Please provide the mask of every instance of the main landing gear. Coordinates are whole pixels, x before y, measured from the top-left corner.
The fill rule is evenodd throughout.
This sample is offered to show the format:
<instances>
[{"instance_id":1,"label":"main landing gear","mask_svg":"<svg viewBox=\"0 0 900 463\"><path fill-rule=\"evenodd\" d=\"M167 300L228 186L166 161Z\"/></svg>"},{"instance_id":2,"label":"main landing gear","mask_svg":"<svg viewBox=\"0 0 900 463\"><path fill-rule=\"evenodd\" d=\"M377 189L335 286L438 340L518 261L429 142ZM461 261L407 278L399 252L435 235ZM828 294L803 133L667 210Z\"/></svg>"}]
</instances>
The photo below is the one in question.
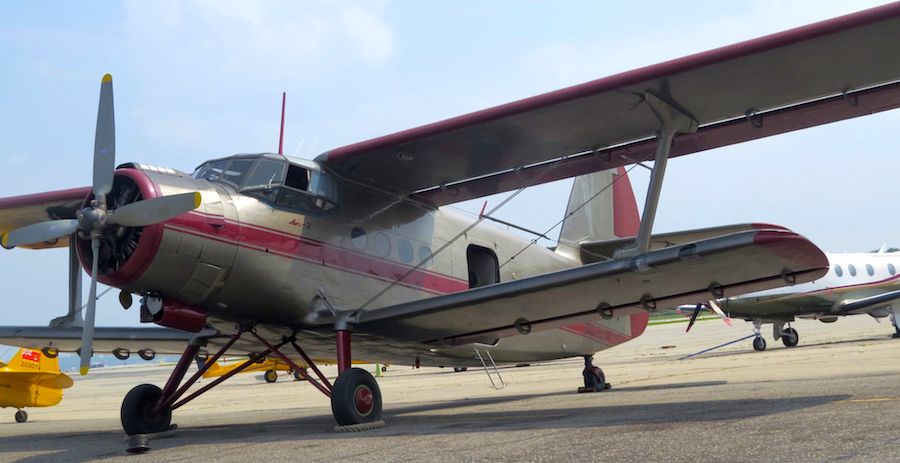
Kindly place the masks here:
<instances>
[{"instance_id":1,"label":"main landing gear","mask_svg":"<svg viewBox=\"0 0 900 463\"><path fill-rule=\"evenodd\" d=\"M898 320L898 315L900 315L900 310L892 309L890 315L890 319L893 326L896 332L892 335L892 338L900 338L900 326L897 325L900 323L900 320Z\"/></svg>"},{"instance_id":2,"label":"main landing gear","mask_svg":"<svg viewBox=\"0 0 900 463\"><path fill-rule=\"evenodd\" d=\"M163 389L154 385L144 384L135 387L126 396L121 407L121 420L124 431L129 435L152 434L163 432L171 428L172 412L253 364L269 356L276 356L331 400L333 415L341 430L360 430L384 426L381 421L382 401L379 387L373 376L366 371L358 368L351 368L350 333L345 330L336 330L339 376L333 386L298 344L294 336L284 338L274 346L260 336L251 328L242 328L216 353L205 360L195 374L181 384L188 368L200 349L199 343L192 342L188 345ZM187 390L239 339L248 332L266 349L252 355L241 365L187 396L182 398ZM279 350L289 343L315 374L316 379L307 373L307 369L299 366ZM135 446L131 451L146 451L147 446Z\"/></svg>"},{"instance_id":3,"label":"main landing gear","mask_svg":"<svg viewBox=\"0 0 900 463\"><path fill-rule=\"evenodd\" d=\"M611 385L605 381L605 376L601 368L594 366L592 362L593 356L591 355L585 355L584 357L585 367L583 371L584 386L578 389L578 393L595 392L602 392L600 391L611 389Z\"/></svg>"},{"instance_id":4,"label":"main landing gear","mask_svg":"<svg viewBox=\"0 0 900 463\"><path fill-rule=\"evenodd\" d=\"M27 421L28 417L28 415L26 411L22 410L18 410L15 414L15 421L18 423L23 423Z\"/></svg>"}]
</instances>

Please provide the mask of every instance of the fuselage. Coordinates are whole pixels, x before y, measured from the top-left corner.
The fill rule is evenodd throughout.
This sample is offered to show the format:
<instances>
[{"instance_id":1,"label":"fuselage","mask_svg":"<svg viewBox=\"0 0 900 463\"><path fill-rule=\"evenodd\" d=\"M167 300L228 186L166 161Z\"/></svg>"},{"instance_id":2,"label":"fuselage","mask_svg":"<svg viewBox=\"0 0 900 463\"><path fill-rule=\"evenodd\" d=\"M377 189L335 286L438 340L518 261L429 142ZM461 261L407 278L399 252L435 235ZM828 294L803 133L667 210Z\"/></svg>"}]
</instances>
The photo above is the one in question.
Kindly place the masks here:
<instances>
[{"instance_id":1,"label":"fuselage","mask_svg":"<svg viewBox=\"0 0 900 463\"><path fill-rule=\"evenodd\" d=\"M227 332L238 322L251 322L269 327L272 333L330 331L334 311L369 310L573 267L581 263L484 222L473 227L476 218L447 207L435 208L413 204L370 188L339 182L328 188L328 207L318 208L315 199L284 197L290 171L282 185L248 188L203 174L205 164L192 176L169 170L136 165L117 171L117 176L139 187L143 197L199 191L204 199L200 208L159 225L144 227L128 259L110 266L100 281L143 295L153 295L172 302L169 306L204 314L204 321ZM640 335L646 324L646 313L500 340L490 351L496 360L515 362L591 354ZM364 341L357 356L395 364L412 363L414 355L397 358L399 350L383 349L367 352ZM432 361L420 358L419 363L453 364L447 358L473 360L472 349L463 347L444 350ZM323 173L306 172L308 191L322 191ZM236 158L241 161L272 162L271 156ZM173 316L167 326L180 328L181 319ZM310 355L328 355L313 348Z\"/></svg>"},{"instance_id":2,"label":"fuselage","mask_svg":"<svg viewBox=\"0 0 900 463\"><path fill-rule=\"evenodd\" d=\"M900 289L900 253L826 253L830 266L828 273L820 279L807 283L737 296L723 300L720 304L724 311L734 317L762 321L790 321L795 317L820 319L824 321L834 321L836 317L843 314L840 310L843 303L861 299L883 293ZM866 312L876 316L888 316L887 309L880 310L875 306L872 311Z\"/></svg>"}]
</instances>

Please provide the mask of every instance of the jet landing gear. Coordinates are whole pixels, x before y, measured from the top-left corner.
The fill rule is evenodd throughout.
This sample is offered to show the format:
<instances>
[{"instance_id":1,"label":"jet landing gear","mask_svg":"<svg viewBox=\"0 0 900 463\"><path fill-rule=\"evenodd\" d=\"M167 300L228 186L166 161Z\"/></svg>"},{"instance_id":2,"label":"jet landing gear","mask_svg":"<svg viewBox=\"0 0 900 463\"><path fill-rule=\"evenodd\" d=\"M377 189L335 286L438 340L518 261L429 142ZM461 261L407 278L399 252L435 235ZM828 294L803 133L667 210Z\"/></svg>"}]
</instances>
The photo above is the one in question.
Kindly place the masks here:
<instances>
[{"instance_id":1,"label":"jet landing gear","mask_svg":"<svg viewBox=\"0 0 900 463\"><path fill-rule=\"evenodd\" d=\"M164 388L146 384L135 387L126 396L121 407L121 420L124 431L130 436L142 436L160 433L173 429L171 422L172 412L236 374L269 356L276 356L304 379L330 399L334 416L338 424L337 430L352 431L382 427L384 423L380 420L382 408L381 393L376 381L366 370L351 368L350 335L346 330L336 330L339 376L333 386L301 347L297 344L294 336L284 338L278 343L273 345L260 336L251 328L243 328L232 336L219 351L205 360L195 374L181 384L189 366L196 357L200 349L199 343L189 343ZM196 391L184 397L186 391L245 333L249 333L266 349L251 355L244 363ZM307 373L307 369L299 366L279 350L289 343L315 374L316 379ZM136 439L129 451L140 452L148 450L147 439Z\"/></svg>"},{"instance_id":2,"label":"jet landing gear","mask_svg":"<svg viewBox=\"0 0 900 463\"><path fill-rule=\"evenodd\" d=\"M773 334L775 340L781 339L785 347L796 347L799 342L799 334L794 328L790 327L790 323L787 323L788 327L784 328L785 323L777 323L773 323Z\"/></svg>"},{"instance_id":3,"label":"jet landing gear","mask_svg":"<svg viewBox=\"0 0 900 463\"><path fill-rule=\"evenodd\" d=\"M897 325L900 324L900 320L898 320L898 314L900 311L892 308L891 312L890 317L891 322L896 332L891 337L896 339L900 338L900 326Z\"/></svg>"},{"instance_id":4,"label":"jet landing gear","mask_svg":"<svg viewBox=\"0 0 900 463\"><path fill-rule=\"evenodd\" d=\"M756 335L753 341L753 349L758 352L765 351L766 347L766 342L761 333L761 322L756 320L753 321L754 327L753 331Z\"/></svg>"},{"instance_id":5,"label":"jet landing gear","mask_svg":"<svg viewBox=\"0 0 900 463\"><path fill-rule=\"evenodd\" d=\"M599 392L606 390L611 389L611 385L605 381L605 376L601 368L594 366L592 362L593 356L591 355L585 355L584 357L585 367L582 373L584 380L584 386L578 388L578 393Z\"/></svg>"}]
</instances>

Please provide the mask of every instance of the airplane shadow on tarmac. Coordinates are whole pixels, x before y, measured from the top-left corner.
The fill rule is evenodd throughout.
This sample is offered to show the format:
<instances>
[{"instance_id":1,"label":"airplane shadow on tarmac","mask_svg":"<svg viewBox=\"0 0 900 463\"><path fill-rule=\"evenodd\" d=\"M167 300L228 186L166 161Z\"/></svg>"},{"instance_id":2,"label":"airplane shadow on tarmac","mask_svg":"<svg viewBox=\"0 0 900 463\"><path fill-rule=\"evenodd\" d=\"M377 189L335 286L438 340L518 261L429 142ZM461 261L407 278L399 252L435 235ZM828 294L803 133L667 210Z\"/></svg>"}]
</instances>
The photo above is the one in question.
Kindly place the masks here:
<instances>
[{"instance_id":1,"label":"airplane shadow on tarmac","mask_svg":"<svg viewBox=\"0 0 900 463\"><path fill-rule=\"evenodd\" d=\"M737 420L798 411L848 399L850 395L825 395L771 399L733 400L707 400L644 404L604 405L603 397L621 392L715 385L720 382L690 383L616 389L608 393L576 395L571 393L529 394L500 397L471 399L406 406L388 407L382 415L388 426L382 429L352 434L332 432L333 422L330 413L293 419L266 420L266 411L245 412L234 424L208 425L187 424L171 438L150 441L151 447L158 451L190 445L234 444L243 441L249 444L276 443L282 441L344 439L465 433L478 432L488 429L493 432L533 429L600 428L616 426L668 425L673 426L686 423ZM55 461L83 461L125 455L125 441L117 426L114 433L110 430L53 433L52 437L43 432L0 437L0 461L6 452L40 452L39 456L21 458L18 462ZM553 396L566 397L575 406L554 408L537 408L521 406L511 411L507 405L512 402ZM459 408L493 406L505 408L497 411L479 410L466 413Z\"/></svg>"}]
</instances>

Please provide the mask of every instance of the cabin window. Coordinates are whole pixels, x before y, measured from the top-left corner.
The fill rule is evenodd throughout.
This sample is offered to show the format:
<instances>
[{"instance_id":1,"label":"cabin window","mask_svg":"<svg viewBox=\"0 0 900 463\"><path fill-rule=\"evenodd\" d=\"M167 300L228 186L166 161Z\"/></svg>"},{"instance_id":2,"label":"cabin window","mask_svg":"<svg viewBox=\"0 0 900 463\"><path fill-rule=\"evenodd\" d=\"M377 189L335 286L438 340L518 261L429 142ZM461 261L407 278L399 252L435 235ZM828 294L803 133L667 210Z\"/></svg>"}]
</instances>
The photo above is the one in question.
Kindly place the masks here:
<instances>
[{"instance_id":1,"label":"cabin window","mask_svg":"<svg viewBox=\"0 0 900 463\"><path fill-rule=\"evenodd\" d=\"M849 274L854 277L855 277L857 273L856 269L854 265L850 264L848 267Z\"/></svg>"},{"instance_id":2,"label":"cabin window","mask_svg":"<svg viewBox=\"0 0 900 463\"><path fill-rule=\"evenodd\" d=\"M398 255L401 261L405 263L411 263L414 256L414 252L412 246L409 241L405 239L401 239L398 243Z\"/></svg>"},{"instance_id":3,"label":"cabin window","mask_svg":"<svg viewBox=\"0 0 900 463\"><path fill-rule=\"evenodd\" d=\"M433 260L432 255L432 250L427 246L424 245L419 247L419 261L424 262L423 266L428 267L432 266Z\"/></svg>"},{"instance_id":4,"label":"cabin window","mask_svg":"<svg viewBox=\"0 0 900 463\"><path fill-rule=\"evenodd\" d=\"M843 271L840 265L835 265L834 268L835 273L838 277L842 277L843 275Z\"/></svg>"},{"instance_id":5,"label":"cabin window","mask_svg":"<svg viewBox=\"0 0 900 463\"><path fill-rule=\"evenodd\" d=\"M351 231L351 242L354 248L360 250L364 250L367 245L367 237L366 233L363 229L358 227L354 227Z\"/></svg>"},{"instance_id":6,"label":"cabin window","mask_svg":"<svg viewBox=\"0 0 900 463\"><path fill-rule=\"evenodd\" d=\"M873 276L874 274L874 269L872 265L870 264L866 264L866 270L869 276Z\"/></svg>"},{"instance_id":7,"label":"cabin window","mask_svg":"<svg viewBox=\"0 0 900 463\"><path fill-rule=\"evenodd\" d=\"M287 176L285 180L285 185L302 191L307 191L309 188L309 171L301 167L293 165L289 165Z\"/></svg>"},{"instance_id":8,"label":"cabin window","mask_svg":"<svg viewBox=\"0 0 900 463\"><path fill-rule=\"evenodd\" d=\"M258 162L256 167L252 173L248 177L244 188L248 189L265 188L270 188L274 185L280 185L284 174L285 162L263 159Z\"/></svg>"},{"instance_id":9,"label":"cabin window","mask_svg":"<svg viewBox=\"0 0 900 463\"><path fill-rule=\"evenodd\" d=\"M386 234L382 233L376 233L374 241L374 249L377 256L382 257L386 257L390 254L391 246L390 240Z\"/></svg>"},{"instance_id":10,"label":"cabin window","mask_svg":"<svg viewBox=\"0 0 900 463\"><path fill-rule=\"evenodd\" d=\"M888 272L892 275L895 275L896 271L895 267L893 264L889 263L887 265Z\"/></svg>"}]
</instances>

